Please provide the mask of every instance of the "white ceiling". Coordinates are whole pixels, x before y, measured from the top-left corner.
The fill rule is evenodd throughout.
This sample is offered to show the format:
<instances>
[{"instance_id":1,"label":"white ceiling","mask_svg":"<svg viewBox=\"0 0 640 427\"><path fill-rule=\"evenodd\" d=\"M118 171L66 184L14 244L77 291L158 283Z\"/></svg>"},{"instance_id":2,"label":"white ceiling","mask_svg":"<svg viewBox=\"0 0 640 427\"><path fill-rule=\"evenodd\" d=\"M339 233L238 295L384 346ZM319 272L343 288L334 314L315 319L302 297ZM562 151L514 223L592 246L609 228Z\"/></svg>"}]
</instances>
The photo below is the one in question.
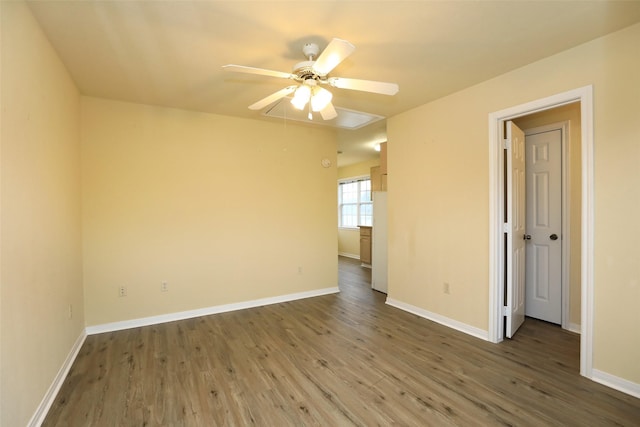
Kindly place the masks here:
<instances>
[{"instance_id":1,"label":"white ceiling","mask_svg":"<svg viewBox=\"0 0 640 427\"><path fill-rule=\"evenodd\" d=\"M290 72L295 63L304 60L301 50L304 43L315 42L322 48L334 37L348 40L356 46L356 51L332 72L332 76L394 82L399 84L400 92L393 97L331 88L336 106L389 117L430 101L640 21L640 1L267 1L85 1L47 1L28 1L34 15L69 70L82 94L105 98L263 120L273 120L247 108L250 104L288 85L290 81L276 78L225 72L220 67L230 63ZM383 121L357 131L338 130L339 165L377 155L371 149L374 141L385 140L385 130Z\"/></svg>"}]
</instances>

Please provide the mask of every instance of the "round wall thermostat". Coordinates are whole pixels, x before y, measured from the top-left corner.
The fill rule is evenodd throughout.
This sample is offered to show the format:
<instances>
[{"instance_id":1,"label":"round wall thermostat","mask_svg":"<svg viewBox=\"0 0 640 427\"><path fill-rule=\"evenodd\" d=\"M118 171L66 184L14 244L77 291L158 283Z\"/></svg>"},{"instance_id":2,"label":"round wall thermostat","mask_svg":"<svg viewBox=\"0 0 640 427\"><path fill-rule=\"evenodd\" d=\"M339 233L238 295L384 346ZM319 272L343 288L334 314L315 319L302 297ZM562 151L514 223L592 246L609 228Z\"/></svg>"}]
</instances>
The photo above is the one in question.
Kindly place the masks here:
<instances>
[{"instance_id":1,"label":"round wall thermostat","mask_svg":"<svg viewBox=\"0 0 640 427\"><path fill-rule=\"evenodd\" d=\"M328 158L325 158L321 160L321 164L324 168L328 168L331 167L332 163Z\"/></svg>"}]
</instances>

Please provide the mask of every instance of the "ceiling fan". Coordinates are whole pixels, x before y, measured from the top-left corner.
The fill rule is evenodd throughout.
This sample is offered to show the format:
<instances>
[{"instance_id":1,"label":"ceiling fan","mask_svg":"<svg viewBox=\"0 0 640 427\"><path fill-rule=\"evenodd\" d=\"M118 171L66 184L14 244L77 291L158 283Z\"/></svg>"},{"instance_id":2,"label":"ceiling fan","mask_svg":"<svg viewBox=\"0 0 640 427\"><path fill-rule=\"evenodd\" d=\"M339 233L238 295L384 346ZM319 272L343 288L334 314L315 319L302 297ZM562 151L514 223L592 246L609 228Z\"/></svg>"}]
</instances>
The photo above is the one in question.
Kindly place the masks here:
<instances>
[{"instance_id":1,"label":"ceiling fan","mask_svg":"<svg viewBox=\"0 0 640 427\"><path fill-rule=\"evenodd\" d=\"M249 106L250 110L259 110L293 93L294 95L291 102L296 109L303 110L307 105L309 121L313 118L312 112L319 112L324 120L330 120L337 117L337 113L331 102L333 96L331 92L321 87L321 85L327 85L335 88L356 90L387 95L395 95L399 89L398 84L357 79L334 77L330 77L329 73L355 50L355 46L345 40L334 38L319 56L319 46L314 43L308 43L304 45L302 51L308 60L295 64L291 73L231 64L221 67L227 71L247 73L294 80L298 83L284 88L264 98Z\"/></svg>"}]
</instances>

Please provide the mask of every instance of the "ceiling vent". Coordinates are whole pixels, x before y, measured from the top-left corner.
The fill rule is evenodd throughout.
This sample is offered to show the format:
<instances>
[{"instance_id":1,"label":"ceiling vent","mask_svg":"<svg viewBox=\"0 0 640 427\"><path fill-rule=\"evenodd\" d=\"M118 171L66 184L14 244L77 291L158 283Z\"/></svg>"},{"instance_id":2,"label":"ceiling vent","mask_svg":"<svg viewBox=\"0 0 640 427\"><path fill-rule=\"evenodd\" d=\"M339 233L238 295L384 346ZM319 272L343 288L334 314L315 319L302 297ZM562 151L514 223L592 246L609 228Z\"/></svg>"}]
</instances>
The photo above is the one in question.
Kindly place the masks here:
<instances>
[{"instance_id":1,"label":"ceiling vent","mask_svg":"<svg viewBox=\"0 0 640 427\"><path fill-rule=\"evenodd\" d=\"M268 117L305 122L311 124L323 125L345 129L353 130L361 128L385 118L383 116L337 107L335 107L338 116L330 120L322 120L320 113L313 113L313 120L309 120L307 111L301 111L295 108L291 103L291 98L287 97L282 99L264 112L263 115Z\"/></svg>"}]
</instances>

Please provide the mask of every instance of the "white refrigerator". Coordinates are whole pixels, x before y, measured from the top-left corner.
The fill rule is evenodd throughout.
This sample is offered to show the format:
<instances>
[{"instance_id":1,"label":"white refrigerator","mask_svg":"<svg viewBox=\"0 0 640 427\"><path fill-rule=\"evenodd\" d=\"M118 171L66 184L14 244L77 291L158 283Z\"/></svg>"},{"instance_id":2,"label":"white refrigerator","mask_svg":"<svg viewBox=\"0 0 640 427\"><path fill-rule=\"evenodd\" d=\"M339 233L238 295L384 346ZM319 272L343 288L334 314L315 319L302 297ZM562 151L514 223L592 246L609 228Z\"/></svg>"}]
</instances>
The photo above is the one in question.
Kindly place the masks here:
<instances>
[{"instance_id":1,"label":"white refrigerator","mask_svg":"<svg viewBox=\"0 0 640 427\"><path fill-rule=\"evenodd\" d=\"M373 201L372 256L372 288L383 293L387 293L388 278L387 257L387 192L383 191L375 191L373 194Z\"/></svg>"}]
</instances>

